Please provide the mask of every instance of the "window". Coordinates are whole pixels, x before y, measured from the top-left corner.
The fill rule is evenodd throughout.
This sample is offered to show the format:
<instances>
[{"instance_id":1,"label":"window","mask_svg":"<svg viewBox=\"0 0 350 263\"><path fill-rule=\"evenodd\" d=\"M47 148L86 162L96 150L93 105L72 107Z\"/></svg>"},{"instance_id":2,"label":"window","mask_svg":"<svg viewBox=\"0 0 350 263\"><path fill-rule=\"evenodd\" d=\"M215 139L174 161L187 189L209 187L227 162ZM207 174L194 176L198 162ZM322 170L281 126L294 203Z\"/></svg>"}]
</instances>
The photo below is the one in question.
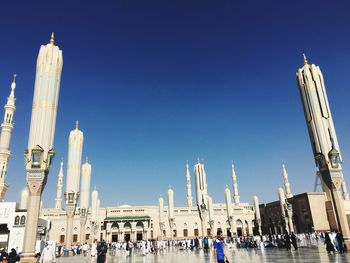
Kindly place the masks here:
<instances>
[{"instance_id":1,"label":"window","mask_svg":"<svg viewBox=\"0 0 350 263\"><path fill-rule=\"evenodd\" d=\"M26 225L25 224L26 219L24 215L22 216L21 217L20 224L22 225Z\"/></svg>"},{"instance_id":2,"label":"window","mask_svg":"<svg viewBox=\"0 0 350 263\"><path fill-rule=\"evenodd\" d=\"M60 235L60 240L59 238L60 242L60 243L64 243L65 241L65 235Z\"/></svg>"},{"instance_id":3,"label":"window","mask_svg":"<svg viewBox=\"0 0 350 263\"><path fill-rule=\"evenodd\" d=\"M183 236L186 237L188 236L188 231L189 230L185 229L183 231Z\"/></svg>"},{"instance_id":4,"label":"window","mask_svg":"<svg viewBox=\"0 0 350 263\"><path fill-rule=\"evenodd\" d=\"M198 229L194 229L194 234L195 236L199 236L199 230Z\"/></svg>"},{"instance_id":5,"label":"window","mask_svg":"<svg viewBox=\"0 0 350 263\"><path fill-rule=\"evenodd\" d=\"M14 225L19 225L20 219L20 218L21 217L17 216L16 215Z\"/></svg>"},{"instance_id":6,"label":"window","mask_svg":"<svg viewBox=\"0 0 350 263\"><path fill-rule=\"evenodd\" d=\"M173 237L177 237L177 230L173 230Z\"/></svg>"},{"instance_id":7,"label":"window","mask_svg":"<svg viewBox=\"0 0 350 263\"><path fill-rule=\"evenodd\" d=\"M78 236L79 235L75 234L73 236L73 242L77 242L78 240Z\"/></svg>"},{"instance_id":8,"label":"window","mask_svg":"<svg viewBox=\"0 0 350 263\"><path fill-rule=\"evenodd\" d=\"M90 236L90 234L86 234L85 236L85 240L89 240Z\"/></svg>"}]
</instances>

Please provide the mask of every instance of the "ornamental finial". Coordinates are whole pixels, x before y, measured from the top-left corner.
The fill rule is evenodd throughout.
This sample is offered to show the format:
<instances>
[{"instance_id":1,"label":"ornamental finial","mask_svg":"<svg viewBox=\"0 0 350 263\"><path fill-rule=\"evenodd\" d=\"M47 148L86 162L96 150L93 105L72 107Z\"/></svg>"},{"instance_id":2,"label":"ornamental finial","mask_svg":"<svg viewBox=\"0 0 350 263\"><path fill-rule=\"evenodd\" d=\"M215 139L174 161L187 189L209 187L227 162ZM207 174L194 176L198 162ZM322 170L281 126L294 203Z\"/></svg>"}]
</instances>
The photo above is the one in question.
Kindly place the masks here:
<instances>
[{"instance_id":1,"label":"ornamental finial","mask_svg":"<svg viewBox=\"0 0 350 263\"><path fill-rule=\"evenodd\" d=\"M304 65L307 65L308 63L307 57L306 57L305 53L303 53Z\"/></svg>"},{"instance_id":2,"label":"ornamental finial","mask_svg":"<svg viewBox=\"0 0 350 263\"><path fill-rule=\"evenodd\" d=\"M79 124L77 119L76 121L76 129L80 128L79 127Z\"/></svg>"},{"instance_id":3,"label":"ornamental finial","mask_svg":"<svg viewBox=\"0 0 350 263\"><path fill-rule=\"evenodd\" d=\"M53 46L54 44L54 32L52 32L50 42Z\"/></svg>"}]
</instances>

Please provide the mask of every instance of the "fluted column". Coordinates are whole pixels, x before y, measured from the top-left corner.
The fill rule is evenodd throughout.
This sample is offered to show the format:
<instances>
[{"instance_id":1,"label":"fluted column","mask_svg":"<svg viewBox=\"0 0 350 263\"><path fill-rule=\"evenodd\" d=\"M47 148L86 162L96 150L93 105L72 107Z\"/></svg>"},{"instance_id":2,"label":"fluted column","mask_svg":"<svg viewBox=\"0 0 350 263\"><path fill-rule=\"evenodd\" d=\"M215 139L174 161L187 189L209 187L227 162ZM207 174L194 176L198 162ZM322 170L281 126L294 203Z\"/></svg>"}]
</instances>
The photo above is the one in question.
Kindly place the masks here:
<instances>
[{"instance_id":1,"label":"fluted column","mask_svg":"<svg viewBox=\"0 0 350 263\"><path fill-rule=\"evenodd\" d=\"M208 200L206 176L204 166L205 165L198 160L197 163L194 167L195 180L196 184L196 197L197 207L199 212L199 216L201 221L201 232L203 239L206 235L206 228L208 212Z\"/></svg>"},{"instance_id":2,"label":"fluted column","mask_svg":"<svg viewBox=\"0 0 350 263\"><path fill-rule=\"evenodd\" d=\"M161 236L163 240L163 232L165 228L164 213L164 200L162 196L160 196L158 202L159 200L159 225L161 233Z\"/></svg>"},{"instance_id":3,"label":"fluted column","mask_svg":"<svg viewBox=\"0 0 350 263\"><path fill-rule=\"evenodd\" d=\"M209 218L209 222L211 234L212 237L215 233L213 232L215 232L214 228L215 222L214 212L213 203L212 197L208 195L207 197L208 199L208 210Z\"/></svg>"},{"instance_id":4,"label":"fluted column","mask_svg":"<svg viewBox=\"0 0 350 263\"><path fill-rule=\"evenodd\" d=\"M229 222L231 229L232 234L234 235L236 231L236 227L235 220L233 214L232 204L231 199L231 194L228 186L226 184L225 195L226 206L227 214L227 219Z\"/></svg>"},{"instance_id":5,"label":"fluted column","mask_svg":"<svg viewBox=\"0 0 350 263\"><path fill-rule=\"evenodd\" d=\"M42 192L46 184L47 178L54 153L53 146L60 84L63 61L62 52L54 43L53 33L49 44L41 46L37 60L35 84L30 129L28 143L28 147L25 151L25 157L27 176L27 182L29 191L28 206L23 246L24 258L20 262L25 262L26 258L34 256L40 204Z\"/></svg>"}]
</instances>

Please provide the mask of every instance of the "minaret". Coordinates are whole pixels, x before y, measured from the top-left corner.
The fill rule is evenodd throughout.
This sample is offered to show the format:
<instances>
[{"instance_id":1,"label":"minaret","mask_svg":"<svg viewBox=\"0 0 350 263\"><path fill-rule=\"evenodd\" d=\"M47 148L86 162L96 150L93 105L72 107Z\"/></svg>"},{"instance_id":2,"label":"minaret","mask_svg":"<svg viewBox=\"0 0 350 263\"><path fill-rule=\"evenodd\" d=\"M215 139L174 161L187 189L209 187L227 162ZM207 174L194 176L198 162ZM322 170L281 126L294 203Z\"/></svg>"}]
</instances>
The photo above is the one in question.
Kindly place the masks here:
<instances>
[{"instance_id":1,"label":"minaret","mask_svg":"<svg viewBox=\"0 0 350 263\"><path fill-rule=\"evenodd\" d=\"M330 109L322 73L319 67L313 64L310 65L304 54L304 66L298 69L297 76L298 83L301 96L310 139L313 152L316 164L319 170L323 170L331 165L330 154L332 149L335 149L338 153L339 159L337 164L340 175L343 178L341 166L342 159L337 137ZM349 200L349 196L344 178L342 180L341 185L344 200ZM332 198L328 188L326 185L325 178L320 178L323 186L323 190L326 192L329 199Z\"/></svg>"},{"instance_id":2,"label":"minaret","mask_svg":"<svg viewBox=\"0 0 350 263\"><path fill-rule=\"evenodd\" d=\"M288 174L285 167L285 163L283 160L282 165L282 174L284 182L284 185L286 193L286 198L290 198L294 196L293 195L291 192L290 183L289 184Z\"/></svg>"},{"instance_id":3,"label":"minaret","mask_svg":"<svg viewBox=\"0 0 350 263\"><path fill-rule=\"evenodd\" d=\"M80 239L80 243L84 243L86 241L85 234L85 229L89 207L90 184L91 178L91 165L88 161L87 157L85 162L82 166L82 172L80 198L80 218L81 228Z\"/></svg>"},{"instance_id":4,"label":"minaret","mask_svg":"<svg viewBox=\"0 0 350 263\"><path fill-rule=\"evenodd\" d=\"M26 187L22 190L21 194L21 198L20 202L19 209L24 210L28 209L27 208L28 202L29 192L28 187Z\"/></svg>"},{"instance_id":5,"label":"minaret","mask_svg":"<svg viewBox=\"0 0 350 263\"><path fill-rule=\"evenodd\" d=\"M51 36L50 43L41 46L37 60L36 69L36 75L31 118L28 147L25 151L25 163L27 175L27 183L29 190L29 196L25 230L23 246L24 257L33 257L35 254L35 248L41 195L46 184L52 159L55 153L53 147L59 94L61 75L63 63L62 51L55 44L53 33Z\"/></svg>"},{"instance_id":6,"label":"minaret","mask_svg":"<svg viewBox=\"0 0 350 263\"><path fill-rule=\"evenodd\" d=\"M16 109L14 91L16 87L15 78L16 80L16 75L14 75L12 84L11 85L11 91L6 104L4 107L4 116L3 123L1 124L0 147L0 201L3 201L7 190L8 190L8 186L6 182L6 176L9 158L11 154L10 147L11 137L14 126L13 125L13 121L14 113Z\"/></svg>"},{"instance_id":7,"label":"minaret","mask_svg":"<svg viewBox=\"0 0 350 263\"><path fill-rule=\"evenodd\" d=\"M63 170L63 160L61 160L60 166L60 170L58 175L57 190L55 201L55 209L62 210L62 200L63 182L63 175L64 177Z\"/></svg>"},{"instance_id":8,"label":"minaret","mask_svg":"<svg viewBox=\"0 0 350 263\"><path fill-rule=\"evenodd\" d=\"M232 180L234 196L234 203L235 205L239 205L240 201L240 197L238 192L238 188L237 179L234 166L233 161L232 162Z\"/></svg>"},{"instance_id":9,"label":"minaret","mask_svg":"<svg viewBox=\"0 0 350 263\"><path fill-rule=\"evenodd\" d=\"M66 198L66 210L67 216L66 239L66 247L70 250L72 245L73 225L73 220L79 196L80 172L81 163L82 155L83 141L84 139L83 132L79 130L78 121L76 121L76 127L71 131L69 136L68 155L67 169L66 192L65 194Z\"/></svg>"},{"instance_id":10,"label":"minaret","mask_svg":"<svg viewBox=\"0 0 350 263\"><path fill-rule=\"evenodd\" d=\"M189 167L188 160L186 163L186 180L187 196L187 203L188 207L192 207L193 205L193 201L191 189L191 181Z\"/></svg>"},{"instance_id":11,"label":"minaret","mask_svg":"<svg viewBox=\"0 0 350 263\"><path fill-rule=\"evenodd\" d=\"M279 186L278 190L278 194L281 208L281 212L284 219L286 217L285 208L286 203L285 200L286 197L284 192L281 186L280 188Z\"/></svg>"},{"instance_id":12,"label":"minaret","mask_svg":"<svg viewBox=\"0 0 350 263\"><path fill-rule=\"evenodd\" d=\"M167 194L168 192L168 218L171 231L171 239L173 239L173 230L175 218L174 215L174 193L170 185Z\"/></svg>"}]
</instances>

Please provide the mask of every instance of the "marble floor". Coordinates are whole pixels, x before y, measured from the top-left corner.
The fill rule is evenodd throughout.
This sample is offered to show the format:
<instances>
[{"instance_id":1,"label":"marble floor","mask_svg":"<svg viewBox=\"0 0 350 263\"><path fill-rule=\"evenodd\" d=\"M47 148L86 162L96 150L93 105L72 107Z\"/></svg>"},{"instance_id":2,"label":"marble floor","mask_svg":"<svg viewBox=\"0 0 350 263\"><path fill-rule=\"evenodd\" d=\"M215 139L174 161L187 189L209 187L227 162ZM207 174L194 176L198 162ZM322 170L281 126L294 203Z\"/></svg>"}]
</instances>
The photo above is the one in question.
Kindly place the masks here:
<instances>
[{"instance_id":1,"label":"marble floor","mask_svg":"<svg viewBox=\"0 0 350 263\"><path fill-rule=\"evenodd\" d=\"M337 254L333 255L328 255L323 245L310 247L302 247L297 250L299 251L293 251L289 252L283 249L272 248L266 249L227 249L227 254L230 258L230 262L238 262L242 263L249 262L299 262L303 263L320 262L350 262L350 257L345 254L341 255ZM145 256L140 255L138 250L134 251L132 258L122 252L118 253L114 256L110 255L107 256L107 263L175 263L184 263L201 262L205 263L214 262L213 254L205 255L202 250L194 252L184 251L176 249L171 249L158 255L154 255L152 254ZM96 262L96 259L90 257L74 256L69 258L58 258L57 263L81 262L82 263L87 262Z\"/></svg>"}]
</instances>

